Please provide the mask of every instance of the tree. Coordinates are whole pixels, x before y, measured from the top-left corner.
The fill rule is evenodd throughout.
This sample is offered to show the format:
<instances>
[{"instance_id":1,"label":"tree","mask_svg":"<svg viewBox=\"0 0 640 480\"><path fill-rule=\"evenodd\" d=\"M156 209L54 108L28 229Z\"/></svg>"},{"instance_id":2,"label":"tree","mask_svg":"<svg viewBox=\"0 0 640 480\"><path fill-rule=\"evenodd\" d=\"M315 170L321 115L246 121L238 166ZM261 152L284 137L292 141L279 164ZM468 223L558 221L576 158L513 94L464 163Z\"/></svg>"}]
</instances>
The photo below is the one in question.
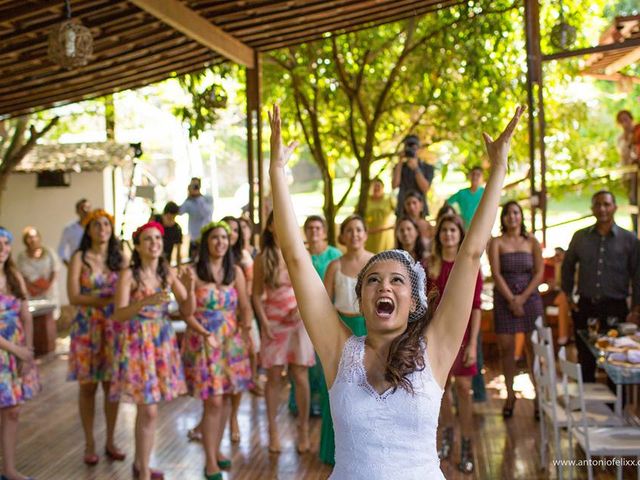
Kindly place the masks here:
<instances>
[{"instance_id":1,"label":"tree","mask_svg":"<svg viewBox=\"0 0 640 480\"><path fill-rule=\"evenodd\" d=\"M2 195L5 189L10 174L35 145L38 140L45 135L58 123L59 117L55 117L48 121L39 131L34 124L35 118L28 116L22 116L14 119L0 121L0 208L2 204Z\"/></svg>"},{"instance_id":2,"label":"tree","mask_svg":"<svg viewBox=\"0 0 640 480\"><path fill-rule=\"evenodd\" d=\"M270 55L265 66L265 96L281 101L284 114L297 119L297 127L322 175L324 199L323 212L330 226L329 238L334 239L334 217L344 205L357 178L360 182L356 211L362 215L366 209L369 186L374 163L391 157L398 151L401 141L408 133L415 132L429 143L446 140L456 142L460 157L469 162L478 162L482 146L480 127L496 131L499 123L522 95L523 70L510 67L524 64L523 54L512 45L521 15L517 3L500 1L496 2L472 2L415 19L365 30L278 51ZM349 188L339 199L335 199L333 181L341 170L350 172ZM345 161L356 167L340 164Z\"/></svg>"},{"instance_id":3,"label":"tree","mask_svg":"<svg viewBox=\"0 0 640 480\"><path fill-rule=\"evenodd\" d=\"M187 125L190 139L195 140L206 130L212 128L218 118L218 110L227 106L227 94L221 82L222 78L238 71L237 67L221 64L198 72L187 74L177 77L179 84L190 96L190 103L174 107L173 111L174 115Z\"/></svg>"}]
</instances>

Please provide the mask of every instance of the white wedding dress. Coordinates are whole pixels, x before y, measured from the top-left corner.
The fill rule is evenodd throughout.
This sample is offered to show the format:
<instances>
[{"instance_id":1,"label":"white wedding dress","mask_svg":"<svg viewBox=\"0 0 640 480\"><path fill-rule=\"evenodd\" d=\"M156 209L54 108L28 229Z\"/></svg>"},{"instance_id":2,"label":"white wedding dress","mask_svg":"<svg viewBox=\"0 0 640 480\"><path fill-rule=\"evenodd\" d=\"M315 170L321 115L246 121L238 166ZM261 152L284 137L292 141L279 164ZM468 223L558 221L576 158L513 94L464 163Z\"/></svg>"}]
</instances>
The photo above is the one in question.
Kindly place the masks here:
<instances>
[{"instance_id":1,"label":"white wedding dress","mask_svg":"<svg viewBox=\"0 0 640 480\"><path fill-rule=\"evenodd\" d=\"M443 479L436 448L436 433L441 400L443 391L433 377L427 354L424 349L425 368L410 375L414 390L413 395L401 388L378 394L367 381L363 360L366 337L351 336L345 344L335 381L329 392L330 403L335 433L335 466L330 480L388 480L397 479L408 480Z\"/></svg>"}]
</instances>

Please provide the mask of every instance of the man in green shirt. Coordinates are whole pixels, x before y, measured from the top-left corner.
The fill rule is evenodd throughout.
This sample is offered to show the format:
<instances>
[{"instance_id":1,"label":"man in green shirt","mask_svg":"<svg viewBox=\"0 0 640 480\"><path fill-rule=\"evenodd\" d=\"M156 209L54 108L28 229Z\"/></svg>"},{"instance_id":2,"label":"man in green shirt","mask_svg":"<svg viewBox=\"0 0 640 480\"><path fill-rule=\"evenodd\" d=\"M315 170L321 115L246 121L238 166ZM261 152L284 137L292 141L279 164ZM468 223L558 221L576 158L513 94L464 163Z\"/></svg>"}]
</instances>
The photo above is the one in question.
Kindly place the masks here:
<instances>
[{"instance_id":1,"label":"man in green shirt","mask_svg":"<svg viewBox=\"0 0 640 480\"><path fill-rule=\"evenodd\" d=\"M464 222L465 229L468 229L474 215L484 192L484 186L482 186L483 178L483 171L481 167L475 166L469 171L468 176L470 183L470 187L458 191L447 200L447 204L453 205L457 204L462 218Z\"/></svg>"}]
</instances>

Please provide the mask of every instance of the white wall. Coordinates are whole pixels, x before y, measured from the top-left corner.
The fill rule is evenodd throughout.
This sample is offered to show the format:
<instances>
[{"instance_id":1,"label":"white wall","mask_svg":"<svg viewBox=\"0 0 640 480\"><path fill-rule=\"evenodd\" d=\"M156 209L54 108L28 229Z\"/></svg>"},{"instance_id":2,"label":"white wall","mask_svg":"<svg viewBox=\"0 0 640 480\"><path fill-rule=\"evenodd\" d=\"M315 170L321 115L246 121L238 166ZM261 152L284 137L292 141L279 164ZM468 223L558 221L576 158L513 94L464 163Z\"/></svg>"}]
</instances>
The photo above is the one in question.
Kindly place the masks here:
<instances>
[{"instance_id":1,"label":"white wall","mask_svg":"<svg viewBox=\"0 0 640 480\"><path fill-rule=\"evenodd\" d=\"M99 172L71 173L70 187L58 187L36 188L37 174L29 173L13 173L9 178L6 189L2 194L2 205L0 213L0 224L12 232L15 237L13 248L14 256L24 249L21 239L23 227L30 225L38 229L42 236L43 245L56 250L64 227L77 218L74 208L77 201L81 198L87 198L94 208L101 207L113 214L113 197L111 191L112 167ZM66 292L66 267L62 266L58 283L61 305L68 304Z\"/></svg>"}]
</instances>

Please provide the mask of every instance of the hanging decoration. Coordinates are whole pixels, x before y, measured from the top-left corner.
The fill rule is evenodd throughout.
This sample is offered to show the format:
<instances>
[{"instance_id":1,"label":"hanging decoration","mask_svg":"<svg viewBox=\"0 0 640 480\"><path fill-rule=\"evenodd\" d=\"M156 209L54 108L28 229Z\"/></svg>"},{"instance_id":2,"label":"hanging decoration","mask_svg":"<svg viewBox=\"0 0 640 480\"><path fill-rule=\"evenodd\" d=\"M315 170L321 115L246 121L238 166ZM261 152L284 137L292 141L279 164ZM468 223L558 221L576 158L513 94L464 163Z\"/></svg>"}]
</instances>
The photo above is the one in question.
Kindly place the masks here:
<instances>
[{"instance_id":1,"label":"hanging decoration","mask_svg":"<svg viewBox=\"0 0 640 480\"><path fill-rule=\"evenodd\" d=\"M564 8L562 0L560 0L559 3L560 11L558 23L551 29L551 44L555 47L561 50L566 50L576 41L576 28L564 20Z\"/></svg>"},{"instance_id":2,"label":"hanging decoration","mask_svg":"<svg viewBox=\"0 0 640 480\"><path fill-rule=\"evenodd\" d=\"M81 23L79 19L71 19L71 11L70 0L65 0L66 19L59 24L53 27L49 34L48 43L48 55L50 60L69 70L86 65L93 51L93 40L90 30Z\"/></svg>"}]
</instances>

